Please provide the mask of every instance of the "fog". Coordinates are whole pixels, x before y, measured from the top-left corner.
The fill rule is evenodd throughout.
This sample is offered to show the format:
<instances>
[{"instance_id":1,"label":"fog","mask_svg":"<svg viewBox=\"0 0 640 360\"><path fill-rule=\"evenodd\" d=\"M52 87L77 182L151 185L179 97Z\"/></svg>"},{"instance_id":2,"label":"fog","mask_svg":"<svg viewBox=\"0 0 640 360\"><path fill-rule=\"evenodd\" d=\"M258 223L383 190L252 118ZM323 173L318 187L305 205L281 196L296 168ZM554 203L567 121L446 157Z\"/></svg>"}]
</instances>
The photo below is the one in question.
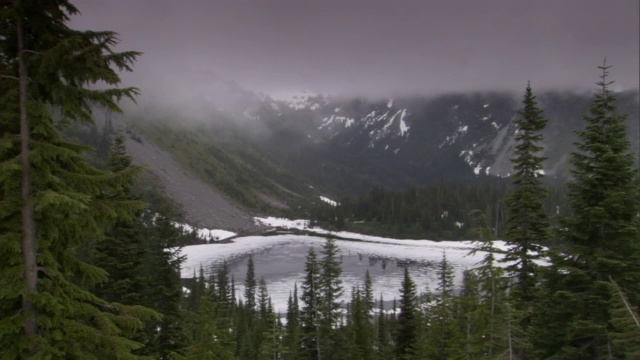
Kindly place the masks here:
<instances>
[{"instance_id":1,"label":"fog","mask_svg":"<svg viewBox=\"0 0 640 360\"><path fill-rule=\"evenodd\" d=\"M598 67L606 56L617 90L637 88L639 80L639 0L483 0L412 1L348 0L188 0L80 0L73 2L83 14L72 19L72 26L79 29L113 30L119 33L122 41L118 49L144 51L135 67L135 72L124 76L125 84L138 86L143 90L142 102L152 99L178 103L188 100L223 102L229 88L240 88L279 97L302 91L321 93L380 97L411 94L433 95L438 93L492 90L522 91L529 79L535 89L588 89L599 79Z\"/></svg>"}]
</instances>

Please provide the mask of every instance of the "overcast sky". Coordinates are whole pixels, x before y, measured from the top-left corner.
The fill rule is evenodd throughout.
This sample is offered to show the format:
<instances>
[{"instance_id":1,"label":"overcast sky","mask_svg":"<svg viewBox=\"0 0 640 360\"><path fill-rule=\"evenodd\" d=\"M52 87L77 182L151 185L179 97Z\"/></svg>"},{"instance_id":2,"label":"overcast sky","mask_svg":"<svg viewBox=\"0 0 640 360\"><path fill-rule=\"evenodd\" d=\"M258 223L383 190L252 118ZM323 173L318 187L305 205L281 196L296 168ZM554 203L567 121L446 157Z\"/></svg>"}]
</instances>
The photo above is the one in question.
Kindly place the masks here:
<instances>
[{"instance_id":1,"label":"overcast sky","mask_svg":"<svg viewBox=\"0 0 640 360\"><path fill-rule=\"evenodd\" d=\"M145 90L170 92L179 89L205 89L216 77L232 80L244 88L269 94L280 94L304 90L325 93L381 96L412 93L427 94L484 90L523 90L527 80L531 80L534 89L561 88L590 88L599 76L597 68L606 56L618 89L638 88L639 84L640 5L638 0L339 0L75 0L83 16L73 17L72 26L83 29L118 31L122 40L120 50L138 50L145 53L136 64L135 75L126 79Z\"/></svg>"}]
</instances>

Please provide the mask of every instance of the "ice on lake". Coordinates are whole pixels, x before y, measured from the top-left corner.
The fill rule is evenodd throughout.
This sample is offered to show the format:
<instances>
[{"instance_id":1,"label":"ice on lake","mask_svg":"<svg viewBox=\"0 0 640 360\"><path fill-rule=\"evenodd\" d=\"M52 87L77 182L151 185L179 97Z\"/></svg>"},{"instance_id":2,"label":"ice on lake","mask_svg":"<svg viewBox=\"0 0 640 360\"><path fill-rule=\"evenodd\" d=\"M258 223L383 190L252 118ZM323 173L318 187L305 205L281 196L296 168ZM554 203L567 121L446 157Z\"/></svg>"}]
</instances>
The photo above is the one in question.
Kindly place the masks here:
<instances>
[{"instance_id":1,"label":"ice on lake","mask_svg":"<svg viewBox=\"0 0 640 360\"><path fill-rule=\"evenodd\" d=\"M438 242L426 240L401 240L353 235L351 240L336 240L340 253L343 271L342 276L344 291L343 300L348 301L352 287L363 284L366 271L370 271L376 300L382 295L386 301L398 298L404 267L408 266L412 277L418 286L419 291L433 290L437 283L435 267L444 254L454 267L457 281L460 282L463 270L473 268L483 256L482 252L470 257L469 252L473 246L471 242L465 241L458 242L448 241ZM264 277L276 311L285 312L288 298L296 283L300 285L304 278L304 262L310 248L315 248L319 258L321 249L326 240L321 236L291 235L275 235L273 236L253 236L236 238L230 243L198 245L183 247L183 254L187 256L182 268L182 278L191 278L202 266L205 270L214 269L226 260L235 279L237 297L241 299L249 254L253 254L257 279Z\"/></svg>"}]
</instances>

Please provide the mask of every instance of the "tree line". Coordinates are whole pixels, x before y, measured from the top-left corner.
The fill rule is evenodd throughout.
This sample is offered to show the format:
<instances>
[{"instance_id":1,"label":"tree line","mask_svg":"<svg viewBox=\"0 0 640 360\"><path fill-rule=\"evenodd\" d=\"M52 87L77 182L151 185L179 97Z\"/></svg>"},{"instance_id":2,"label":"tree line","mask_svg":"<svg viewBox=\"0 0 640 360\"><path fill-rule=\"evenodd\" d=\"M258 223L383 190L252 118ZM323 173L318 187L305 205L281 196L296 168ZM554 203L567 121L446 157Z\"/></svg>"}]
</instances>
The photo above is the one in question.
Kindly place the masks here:
<instances>
[{"instance_id":1,"label":"tree line","mask_svg":"<svg viewBox=\"0 0 640 360\"><path fill-rule=\"evenodd\" d=\"M508 207L505 202L512 188L511 178L493 178L477 183L472 182L460 183L439 183L410 188L401 192L378 188L372 189L368 194L358 197L341 197L334 206L321 202L309 207L307 213L312 222L318 225L344 230L374 234L398 238L426 238L436 240L478 239L479 235L473 225L472 211L479 209L485 213L496 237L502 237L506 229ZM553 215L552 220L558 215L566 214L569 208L563 183L556 179L545 179L544 185L550 195L543 201L545 211Z\"/></svg>"}]
</instances>

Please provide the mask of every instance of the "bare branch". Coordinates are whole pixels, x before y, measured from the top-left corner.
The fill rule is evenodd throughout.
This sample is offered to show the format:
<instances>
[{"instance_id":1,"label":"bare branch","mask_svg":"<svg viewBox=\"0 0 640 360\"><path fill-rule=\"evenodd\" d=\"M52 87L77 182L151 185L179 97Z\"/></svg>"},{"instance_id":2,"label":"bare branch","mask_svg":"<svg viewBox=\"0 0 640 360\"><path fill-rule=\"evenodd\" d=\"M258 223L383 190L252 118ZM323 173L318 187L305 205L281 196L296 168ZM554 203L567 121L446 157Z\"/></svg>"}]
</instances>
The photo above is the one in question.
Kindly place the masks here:
<instances>
[{"instance_id":1,"label":"bare branch","mask_svg":"<svg viewBox=\"0 0 640 360\"><path fill-rule=\"evenodd\" d=\"M0 78L5 78L14 80L19 81L21 80L17 77L8 75L0 75Z\"/></svg>"}]
</instances>

